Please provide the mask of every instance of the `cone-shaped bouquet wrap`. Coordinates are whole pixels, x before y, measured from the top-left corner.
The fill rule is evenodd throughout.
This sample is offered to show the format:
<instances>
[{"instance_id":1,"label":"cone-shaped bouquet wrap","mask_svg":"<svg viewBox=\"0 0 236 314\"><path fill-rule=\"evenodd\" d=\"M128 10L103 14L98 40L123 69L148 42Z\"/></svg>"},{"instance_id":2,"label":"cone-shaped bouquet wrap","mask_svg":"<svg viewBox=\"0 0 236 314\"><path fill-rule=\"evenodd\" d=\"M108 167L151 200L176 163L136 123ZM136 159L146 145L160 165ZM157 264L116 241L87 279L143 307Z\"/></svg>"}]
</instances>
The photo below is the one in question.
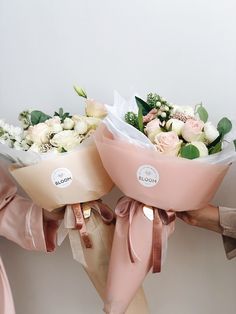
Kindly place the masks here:
<instances>
[{"instance_id":1,"label":"cone-shaped bouquet wrap","mask_svg":"<svg viewBox=\"0 0 236 314\"><path fill-rule=\"evenodd\" d=\"M104 166L113 181L124 194L129 197L119 201L116 211L118 217L115 232L108 278L105 307L106 313L123 313L127 306L148 272L152 267L154 272L160 272L167 246L167 239L174 229L175 211L196 210L205 206L211 201L235 157L235 148L233 143L223 146L224 133L228 133L232 126L229 120L223 119L219 125L219 130L213 129L210 123L206 124L194 117L191 112L184 112L176 111L160 98L157 102L159 108L147 108L148 104L140 99L136 98L137 103L127 102L116 94L114 106L108 106L108 115L95 134L95 141ZM194 130L186 130L190 123ZM202 115L204 109L201 107L198 114ZM195 141L190 141L190 135L195 137ZM175 133L176 124L179 128ZM142 106L146 108L142 113ZM167 111L160 111L160 107ZM171 124L166 122L171 119ZM121 279L125 277L125 282ZM163 117L167 117L166 121Z\"/></svg>"},{"instance_id":2,"label":"cone-shaped bouquet wrap","mask_svg":"<svg viewBox=\"0 0 236 314\"><path fill-rule=\"evenodd\" d=\"M86 99L87 105L86 111L90 116L69 115L61 109L51 117L39 111L25 111L20 115L24 123L24 130L13 127L0 120L0 153L12 161L10 171L12 175L33 201L42 207L50 211L66 206L64 219L58 231L58 244L61 244L68 234L74 258L81 263L102 299L104 300L109 261L114 230L115 215L104 203L98 200L112 189L113 183L103 166L92 135L102 119L92 114L100 115L104 113L102 105ZM127 313L148 313L147 301L141 287Z\"/></svg>"}]
</instances>

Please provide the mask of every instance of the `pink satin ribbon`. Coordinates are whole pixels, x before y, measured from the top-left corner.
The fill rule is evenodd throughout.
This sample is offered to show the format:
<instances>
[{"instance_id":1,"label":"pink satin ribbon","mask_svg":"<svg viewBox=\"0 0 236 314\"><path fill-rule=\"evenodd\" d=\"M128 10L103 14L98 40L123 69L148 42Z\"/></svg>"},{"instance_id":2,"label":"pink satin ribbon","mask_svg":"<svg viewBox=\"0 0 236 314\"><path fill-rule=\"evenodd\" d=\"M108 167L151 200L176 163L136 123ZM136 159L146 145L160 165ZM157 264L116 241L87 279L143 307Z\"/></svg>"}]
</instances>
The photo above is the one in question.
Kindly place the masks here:
<instances>
[{"instance_id":1,"label":"pink satin ribbon","mask_svg":"<svg viewBox=\"0 0 236 314\"><path fill-rule=\"evenodd\" d=\"M152 253L152 259L153 273L157 273L161 271L162 242L162 231L163 225L167 225L174 221L176 217L175 212L171 211L166 211L152 206L154 212L153 227ZM134 249L132 241L132 233L131 231L133 218L137 210L143 210L144 204L132 199L128 197L122 197L118 202L115 211L116 215L122 218L128 217L129 221L128 234L128 249L131 262L134 263L137 261L141 261Z\"/></svg>"},{"instance_id":2,"label":"pink satin ribbon","mask_svg":"<svg viewBox=\"0 0 236 314\"><path fill-rule=\"evenodd\" d=\"M86 248L92 248L92 242L87 231L86 225L84 217L82 208L80 203L79 203L71 205L75 218L75 229L79 230L82 239ZM85 204L89 206L89 207L100 215L102 219L105 224L110 224L114 222L115 220L115 216L111 209L105 204L98 200L99 201L94 201L88 202Z\"/></svg>"}]
</instances>

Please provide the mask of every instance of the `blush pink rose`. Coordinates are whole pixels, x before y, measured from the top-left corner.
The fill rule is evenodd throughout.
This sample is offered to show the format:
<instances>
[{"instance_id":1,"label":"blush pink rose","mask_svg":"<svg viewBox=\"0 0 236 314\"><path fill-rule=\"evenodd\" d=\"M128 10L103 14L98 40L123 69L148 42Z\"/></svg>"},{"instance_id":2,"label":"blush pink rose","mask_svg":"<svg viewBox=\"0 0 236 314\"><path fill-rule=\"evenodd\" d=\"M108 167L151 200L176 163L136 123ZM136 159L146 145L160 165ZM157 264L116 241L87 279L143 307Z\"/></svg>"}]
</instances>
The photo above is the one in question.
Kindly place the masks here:
<instances>
[{"instance_id":1,"label":"blush pink rose","mask_svg":"<svg viewBox=\"0 0 236 314\"><path fill-rule=\"evenodd\" d=\"M173 156L177 156L179 152L182 142L179 138L175 132L171 131L169 132L162 132L155 136L154 143L155 141L155 146L159 152L160 152L166 155Z\"/></svg>"},{"instance_id":2,"label":"blush pink rose","mask_svg":"<svg viewBox=\"0 0 236 314\"><path fill-rule=\"evenodd\" d=\"M188 119L184 125L182 129L182 137L188 142L197 141L201 141L203 138L204 134L202 131L204 126L204 122L200 120L190 119Z\"/></svg>"},{"instance_id":3,"label":"blush pink rose","mask_svg":"<svg viewBox=\"0 0 236 314\"><path fill-rule=\"evenodd\" d=\"M160 126L160 120L156 118L155 118L146 125L145 130L144 130L148 137L152 142L154 141L155 137L158 133L162 132Z\"/></svg>"},{"instance_id":4,"label":"blush pink rose","mask_svg":"<svg viewBox=\"0 0 236 314\"><path fill-rule=\"evenodd\" d=\"M39 123L39 124L32 126L31 125L27 131L26 136L26 138L27 140L39 145L48 143L49 141L49 137L50 129L46 123Z\"/></svg>"}]
</instances>

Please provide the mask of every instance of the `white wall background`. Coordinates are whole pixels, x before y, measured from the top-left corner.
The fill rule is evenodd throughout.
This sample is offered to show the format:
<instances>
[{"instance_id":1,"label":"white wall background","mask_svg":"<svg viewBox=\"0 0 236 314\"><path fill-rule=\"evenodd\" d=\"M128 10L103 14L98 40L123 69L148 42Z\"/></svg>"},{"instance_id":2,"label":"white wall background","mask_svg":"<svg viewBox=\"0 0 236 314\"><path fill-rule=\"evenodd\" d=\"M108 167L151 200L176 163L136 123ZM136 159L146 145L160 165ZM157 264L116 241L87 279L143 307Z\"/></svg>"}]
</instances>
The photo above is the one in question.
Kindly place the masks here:
<instances>
[{"instance_id":1,"label":"white wall background","mask_svg":"<svg viewBox=\"0 0 236 314\"><path fill-rule=\"evenodd\" d=\"M232 0L171 0L135 0L63 0L0 0L0 116L14 123L19 111L27 107L39 108L50 112L61 106L73 112L82 110L82 101L73 93L72 84L77 83L87 88L89 95L108 103L112 101L113 90L116 89L126 97L136 90L143 96L149 91L156 91L173 102L181 104L195 104L200 101L207 105L214 121L223 115L236 116L235 104L236 96L236 2ZM170 241L168 259L161 275L149 275L145 282L145 286L152 314L233 314L236 310L236 260L226 261L220 236L203 230L197 230L179 222L176 231ZM5 240L1 239L0 250L7 269L13 290L17 310L17 314L88 314L101 313L102 305L79 264L73 261L68 243L64 244L55 254L48 255L26 252ZM236 207L235 179L236 167L233 167L216 198L217 203ZM114 191L109 198L109 202L114 205L119 193Z\"/></svg>"}]
</instances>

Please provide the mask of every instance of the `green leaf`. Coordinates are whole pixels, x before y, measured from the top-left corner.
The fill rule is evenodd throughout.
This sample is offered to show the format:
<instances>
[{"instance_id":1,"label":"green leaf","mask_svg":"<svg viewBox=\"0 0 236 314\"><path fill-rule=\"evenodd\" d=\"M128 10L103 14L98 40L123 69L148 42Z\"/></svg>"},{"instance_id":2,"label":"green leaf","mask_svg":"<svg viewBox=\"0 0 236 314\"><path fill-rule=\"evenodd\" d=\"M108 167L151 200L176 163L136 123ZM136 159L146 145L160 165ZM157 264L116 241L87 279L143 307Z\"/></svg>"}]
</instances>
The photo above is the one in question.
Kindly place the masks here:
<instances>
[{"instance_id":1,"label":"green leaf","mask_svg":"<svg viewBox=\"0 0 236 314\"><path fill-rule=\"evenodd\" d=\"M184 158L190 159L194 159L199 157L200 155L200 153L197 147L191 144L186 144L188 145L183 146L180 151L180 156Z\"/></svg>"},{"instance_id":2,"label":"green leaf","mask_svg":"<svg viewBox=\"0 0 236 314\"><path fill-rule=\"evenodd\" d=\"M36 125L40 123L42 123L51 118L52 117L48 115L42 112L42 111L35 110L31 112L31 121L32 125Z\"/></svg>"},{"instance_id":3,"label":"green leaf","mask_svg":"<svg viewBox=\"0 0 236 314\"><path fill-rule=\"evenodd\" d=\"M209 149L215 146L220 142L221 143L223 138L224 137L220 134L212 143L208 145L208 149Z\"/></svg>"},{"instance_id":4,"label":"green leaf","mask_svg":"<svg viewBox=\"0 0 236 314\"><path fill-rule=\"evenodd\" d=\"M236 138L235 140L233 140L234 145L235 147L235 151L236 149Z\"/></svg>"},{"instance_id":5,"label":"green leaf","mask_svg":"<svg viewBox=\"0 0 236 314\"><path fill-rule=\"evenodd\" d=\"M201 120L205 123L207 122L208 118L208 113L206 109L204 108L202 104L199 104L198 106L197 104L196 111L198 113L200 120Z\"/></svg>"},{"instance_id":6,"label":"green leaf","mask_svg":"<svg viewBox=\"0 0 236 314\"><path fill-rule=\"evenodd\" d=\"M74 89L79 96L87 99L87 94L82 88L78 86L74 86Z\"/></svg>"},{"instance_id":7,"label":"green leaf","mask_svg":"<svg viewBox=\"0 0 236 314\"><path fill-rule=\"evenodd\" d=\"M138 126L140 131L143 132L144 132L143 119L142 108L139 107L138 116Z\"/></svg>"},{"instance_id":8,"label":"green leaf","mask_svg":"<svg viewBox=\"0 0 236 314\"><path fill-rule=\"evenodd\" d=\"M219 142L214 146L209 149L209 155L210 155L220 152L222 149L222 142L221 141Z\"/></svg>"},{"instance_id":9,"label":"green leaf","mask_svg":"<svg viewBox=\"0 0 236 314\"><path fill-rule=\"evenodd\" d=\"M232 124L230 120L226 117L222 118L219 122L217 126L217 129L222 136L223 136L230 132L232 128Z\"/></svg>"},{"instance_id":10,"label":"green leaf","mask_svg":"<svg viewBox=\"0 0 236 314\"><path fill-rule=\"evenodd\" d=\"M138 108L142 110L142 115L145 115L149 113L152 108L149 105L149 104L140 98L136 96L135 97L135 98Z\"/></svg>"}]
</instances>

